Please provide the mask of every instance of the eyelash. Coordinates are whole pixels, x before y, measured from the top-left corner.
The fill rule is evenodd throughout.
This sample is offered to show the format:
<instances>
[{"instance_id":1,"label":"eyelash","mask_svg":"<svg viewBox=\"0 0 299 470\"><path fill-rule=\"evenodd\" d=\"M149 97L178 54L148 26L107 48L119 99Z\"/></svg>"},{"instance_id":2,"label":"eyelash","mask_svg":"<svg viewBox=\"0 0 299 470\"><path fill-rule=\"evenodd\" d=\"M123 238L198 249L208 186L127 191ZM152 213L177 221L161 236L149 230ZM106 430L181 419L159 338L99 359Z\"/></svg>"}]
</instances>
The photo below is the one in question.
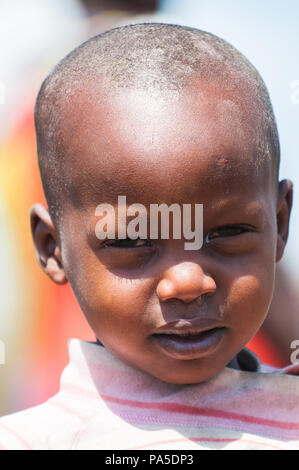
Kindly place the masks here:
<instances>
[{"instance_id":1,"label":"eyelash","mask_svg":"<svg viewBox=\"0 0 299 470\"><path fill-rule=\"evenodd\" d=\"M232 225L228 225L226 226L217 228L214 230L208 233L205 238L205 242L208 243L214 239L215 238L222 238L229 237L237 235L241 235L241 234L254 231L254 227L249 225L238 225L240 226ZM226 231L238 231L238 233L234 235L228 234L230 235L221 235L217 237L209 238L209 235L212 234L223 231Z\"/></svg>"},{"instance_id":2,"label":"eyelash","mask_svg":"<svg viewBox=\"0 0 299 470\"><path fill-rule=\"evenodd\" d=\"M209 243L216 238L224 238L242 234L243 233L250 232L254 231L254 227L249 225L235 226L237 225L229 225L220 227L208 233L205 238L205 243ZM125 248L138 248L151 247L152 243L149 239L140 239L138 238L134 240L126 237L126 239L104 242L102 246L104 248L108 247ZM220 233L224 231L237 231L238 233L226 235L221 235L214 237L209 237L211 234Z\"/></svg>"},{"instance_id":3,"label":"eyelash","mask_svg":"<svg viewBox=\"0 0 299 470\"><path fill-rule=\"evenodd\" d=\"M151 241L146 239L144 240L139 238L134 240L129 238L125 238L127 239L113 241L111 242L105 242L102 246L103 248L107 247L128 248L142 248L152 246L152 245ZM142 243L137 246L135 245L139 243L141 242ZM129 244L130 245L131 243L131 246L125 246Z\"/></svg>"}]
</instances>

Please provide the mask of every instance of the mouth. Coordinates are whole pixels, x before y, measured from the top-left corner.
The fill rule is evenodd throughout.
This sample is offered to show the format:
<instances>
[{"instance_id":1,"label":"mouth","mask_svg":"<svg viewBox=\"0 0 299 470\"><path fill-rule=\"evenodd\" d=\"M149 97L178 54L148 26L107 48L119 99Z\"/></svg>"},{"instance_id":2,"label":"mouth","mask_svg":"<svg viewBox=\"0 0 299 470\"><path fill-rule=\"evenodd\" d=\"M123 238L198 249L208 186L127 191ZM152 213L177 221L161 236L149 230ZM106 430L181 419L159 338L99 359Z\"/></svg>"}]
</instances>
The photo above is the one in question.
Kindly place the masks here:
<instances>
[{"instance_id":1,"label":"mouth","mask_svg":"<svg viewBox=\"0 0 299 470\"><path fill-rule=\"evenodd\" d=\"M163 349L166 354L177 359L189 360L204 357L213 353L218 349L225 335L227 328L225 327L215 327L199 331L186 329L181 331L178 329L173 328L169 331L153 334L152 337L161 349Z\"/></svg>"}]
</instances>

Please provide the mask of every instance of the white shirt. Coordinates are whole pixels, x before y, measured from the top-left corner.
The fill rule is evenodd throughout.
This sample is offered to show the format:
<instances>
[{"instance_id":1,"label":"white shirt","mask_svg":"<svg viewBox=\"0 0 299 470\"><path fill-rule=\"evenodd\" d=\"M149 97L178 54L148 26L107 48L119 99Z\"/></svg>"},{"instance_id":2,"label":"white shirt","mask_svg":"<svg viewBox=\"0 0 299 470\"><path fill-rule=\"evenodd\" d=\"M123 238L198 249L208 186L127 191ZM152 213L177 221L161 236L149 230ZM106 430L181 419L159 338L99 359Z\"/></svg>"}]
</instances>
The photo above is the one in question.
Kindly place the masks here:
<instances>
[{"instance_id":1,"label":"white shirt","mask_svg":"<svg viewBox=\"0 0 299 470\"><path fill-rule=\"evenodd\" d=\"M217 376L205 383L188 385L169 384L125 364L106 349L96 344L73 339L69 344L70 361L62 374L59 392L43 404L0 418L0 449L175 449L299 449L299 377L290 374L299 374L299 364L273 373L240 371L227 367Z\"/></svg>"}]
</instances>

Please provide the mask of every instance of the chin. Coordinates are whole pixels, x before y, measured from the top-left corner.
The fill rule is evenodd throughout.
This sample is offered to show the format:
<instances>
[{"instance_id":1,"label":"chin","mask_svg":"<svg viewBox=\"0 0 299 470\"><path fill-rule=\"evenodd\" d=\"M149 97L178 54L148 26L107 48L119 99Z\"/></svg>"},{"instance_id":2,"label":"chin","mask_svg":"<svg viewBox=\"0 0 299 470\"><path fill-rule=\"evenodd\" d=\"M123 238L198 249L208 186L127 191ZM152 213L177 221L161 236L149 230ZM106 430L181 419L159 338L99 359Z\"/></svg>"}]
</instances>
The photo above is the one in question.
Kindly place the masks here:
<instances>
[{"instance_id":1,"label":"chin","mask_svg":"<svg viewBox=\"0 0 299 470\"><path fill-rule=\"evenodd\" d=\"M196 372L187 374L186 372L181 374L176 373L172 374L165 374L157 375L151 374L160 380L164 382L173 384L182 385L186 385L203 383L208 381L214 377L219 373L222 371L220 371L216 372L207 374L199 374L197 370Z\"/></svg>"}]
</instances>

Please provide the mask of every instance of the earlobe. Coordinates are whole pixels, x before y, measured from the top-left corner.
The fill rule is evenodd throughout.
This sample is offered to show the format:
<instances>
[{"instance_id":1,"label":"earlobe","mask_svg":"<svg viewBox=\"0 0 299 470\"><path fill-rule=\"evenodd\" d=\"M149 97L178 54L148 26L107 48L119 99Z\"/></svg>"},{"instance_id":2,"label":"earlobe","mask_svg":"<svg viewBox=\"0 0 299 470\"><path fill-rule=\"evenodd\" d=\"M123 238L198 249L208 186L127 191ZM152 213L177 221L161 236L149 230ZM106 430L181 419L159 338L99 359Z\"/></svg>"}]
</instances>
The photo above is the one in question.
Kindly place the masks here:
<instances>
[{"instance_id":1,"label":"earlobe","mask_svg":"<svg viewBox=\"0 0 299 470\"><path fill-rule=\"evenodd\" d=\"M276 263L282 258L287 241L288 237L290 216L292 206L293 194L293 185L291 181L286 179L279 182L278 196L277 207L277 238L276 259Z\"/></svg>"},{"instance_id":2,"label":"earlobe","mask_svg":"<svg viewBox=\"0 0 299 470\"><path fill-rule=\"evenodd\" d=\"M58 238L56 230L48 211L42 204L35 204L30 211L30 215L31 229L36 257L38 262L46 274L50 277L52 281L58 284L64 284L68 282L63 268L60 248L58 244Z\"/></svg>"}]
</instances>

